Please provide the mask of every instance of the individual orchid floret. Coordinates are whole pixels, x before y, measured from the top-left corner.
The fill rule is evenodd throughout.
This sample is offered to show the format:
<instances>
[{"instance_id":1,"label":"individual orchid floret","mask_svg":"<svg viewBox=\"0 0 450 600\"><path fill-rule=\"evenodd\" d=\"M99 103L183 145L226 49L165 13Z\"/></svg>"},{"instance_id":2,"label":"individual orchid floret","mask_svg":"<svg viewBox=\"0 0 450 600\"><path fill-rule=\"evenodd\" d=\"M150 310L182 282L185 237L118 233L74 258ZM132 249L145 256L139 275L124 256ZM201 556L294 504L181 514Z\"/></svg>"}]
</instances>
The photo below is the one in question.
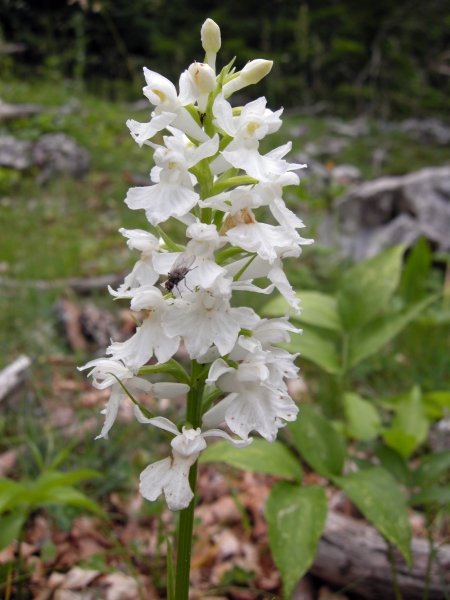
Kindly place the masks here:
<instances>
[{"instance_id":1,"label":"individual orchid floret","mask_svg":"<svg viewBox=\"0 0 450 600\"><path fill-rule=\"evenodd\" d=\"M181 335L191 359L195 359L205 354L212 344L216 344L221 356L225 355L230 352L236 341L241 327L231 315L230 311L231 307L228 299L220 294L220 278L211 289L205 290L201 289L197 292L175 299L172 304L162 318L162 327L168 336Z\"/></svg>"},{"instance_id":2,"label":"individual orchid floret","mask_svg":"<svg viewBox=\"0 0 450 600\"><path fill-rule=\"evenodd\" d=\"M268 181L293 169L291 165L280 157L276 149L263 156L258 151L260 141L268 134L276 132L280 127L282 122L280 118L283 108L274 113L266 108L266 99L263 97L248 104L244 107L239 117L233 117L232 107L220 93L214 101L213 110L216 125L227 134L234 138L220 156L211 163L211 169L214 174L218 174L231 166L243 170L250 176L260 181Z\"/></svg>"},{"instance_id":3,"label":"individual orchid floret","mask_svg":"<svg viewBox=\"0 0 450 600\"><path fill-rule=\"evenodd\" d=\"M278 381L271 381L270 372L267 362L271 359L269 352L256 351L249 354L246 360L238 365L237 369L231 367L222 359L216 360L211 367L207 381L208 385L216 381L217 387L230 394L203 415L203 424L207 427L214 427L225 421L230 429L243 439L247 439L250 431L255 430L269 442L273 442L276 438L281 421L294 421L299 410L285 390L277 387Z\"/></svg>"},{"instance_id":4,"label":"individual orchid floret","mask_svg":"<svg viewBox=\"0 0 450 600\"><path fill-rule=\"evenodd\" d=\"M206 61L211 68L215 71L216 56L221 46L221 33L219 27L212 19L208 18L201 27L201 38L202 46L206 54Z\"/></svg>"},{"instance_id":5,"label":"individual orchid floret","mask_svg":"<svg viewBox=\"0 0 450 600\"><path fill-rule=\"evenodd\" d=\"M125 296L128 290L141 286L152 285L158 280L159 276L158 272L154 269L152 261L153 253L160 253L160 243L158 239L150 233L140 229L132 230L122 228L118 230L124 237L128 238L127 244L130 249L136 249L141 251L141 258L135 265L131 273L125 277L123 284L119 286L117 292L110 290L112 294L118 297Z\"/></svg>"},{"instance_id":6,"label":"individual orchid floret","mask_svg":"<svg viewBox=\"0 0 450 600\"><path fill-rule=\"evenodd\" d=\"M205 224L195 220L186 230L186 236L192 238L188 243L186 249L186 253L195 259L189 270L189 282L186 277L178 284L177 289L178 293L184 294L185 292L192 291L198 286L206 289L212 287L218 278L226 274L226 270L215 263L214 252L222 242L214 224ZM167 274L171 272L174 265L181 253L163 253L154 258L154 265L157 271L161 274Z\"/></svg>"},{"instance_id":7,"label":"individual orchid floret","mask_svg":"<svg viewBox=\"0 0 450 600\"><path fill-rule=\"evenodd\" d=\"M205 111L206 109L208 97L209 93L213 91L216 85L215 71L208 64L195 62L189 67L188 71L195 82L199 91L199 95L197 99L197 105L200 111Z\"/></svg>"},{"instance_id":8,"label":"individual orchid floret","mask_svg":"<svg viewBox=\"0 0 450 600\"><path fill-rule=\"evenodd\" d=\"M208 136L184 107L195 102L200 94L199 90L194 80L188 71L184 71L180 77L179 84L180 92L178 96L175 86L163 76L144 67L144 74L147 84L143 89L144 94L155 107L150 123L142 123L132 120L127 120L127 125L135 141L141 146L158 132L170 125L179 129L196 140L203 142L209 140Z\"/></svg>"},{"instance_id":9,"label":"individual orchid floret","mask_svg":"<svg viewBox=\"0 0 450 600\"><path fill-rule=\"evenodd\" d=\"M247 63L241 71L222 87L222 92L225 97L227 97L233 93L249 85L258 83L261 80L271 71L273 65L273 61L261 59L257 59Z\"/></svg>"},{"instance_id":10,"label":"individual orchid floret","mask_svg":"<svg viewBox=\"0 0 450 600\"><path fill-rule=\"evenodd\" d=\"M101 390L111 387L111 394L109 399L103 412L106 415L104 424L100 434L95 439L103 438L108 439L108 433L116 419L121 402L128 396L124 389L125 388L132 394L144 393L156 398L174 398L185 394L189 391L189 387L185 384L175 383L157 383L153 384L147 380L139 377L134 376L133 372L121 362L113 359L102 358L91 361L78 369L81 370L92 368L91 372L87 375L93 377L93 386ZM119 382L119 381L123 384L124 388Z\"/></svg>"},{"instance_id":11,"label":"individual orchid floret","mask_svg":"<svg viewBox=\"0 0 450 600\"><path fill-rule=\"evenodd\" d=\"M188 170L205 158L213 155L217 152L219 140L217 135L197 148L186 139L184 142L180 136L164 137L165 146L158 146L154 155L156 165L152 170L152 179L156 184L152 186L130 188L125 201L131 209L145 209L147 218L152 225L156 225L167 220L170 216L181 217L187 213L195 206L199 199L199 194L194 191L195 178Z\"/></svg>"},{"instance_id":12,"label":"individual orchid floret","mask_svg":"<svg viewBox=\"0 0 450 600\"><path fill-rule=\"evenodd\" d=\"M166 362L177 352L180 341L180 336L168 337L161 325L161 320L168 308L160 290L151 286L144 286L132 291L134 293L131 303L131 309L137 311L144 310L144 318L141 325L130 339L125 342L113 342L107 349L106 353L116 360L122 360L131 371L135 373L155 355L159 365Z\"/></svg>"},{"instance_id":13,"label":"individual orchid floret","mask_svg":"<svg viewBox=\"0 0 450 600\"><path fill-rule=\"evenodd\" d=\"M146 419L137 408L136 413L140 422L152 424L169 432L176 436L171 440L172 456L150 465L140 474L140 492L146 500L155 501L163 492L170 510L175 511L181 510L187 507L194 496L189 484L189 474L190 468L196 461L201 451L206 448L205 437L214 436L225 438L237 447L244 447L253 441L251 440L235 440L225 432L215 429L202 432L200 428L195 429L183 427L181 433L171 421L162 417Z\"/></svg>"}]
</instances>

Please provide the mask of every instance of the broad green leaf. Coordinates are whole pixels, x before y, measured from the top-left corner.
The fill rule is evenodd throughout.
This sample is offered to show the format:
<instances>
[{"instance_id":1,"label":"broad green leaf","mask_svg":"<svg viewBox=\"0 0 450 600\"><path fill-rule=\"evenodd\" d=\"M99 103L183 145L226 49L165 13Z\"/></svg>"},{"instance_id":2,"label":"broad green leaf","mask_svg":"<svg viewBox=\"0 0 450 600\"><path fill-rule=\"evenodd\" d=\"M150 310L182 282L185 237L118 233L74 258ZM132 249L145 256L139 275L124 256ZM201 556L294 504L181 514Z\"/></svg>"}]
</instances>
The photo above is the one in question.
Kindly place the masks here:
<instances>
[{"instance_id":1,"label":"broad green leaf","mask_svg":"<svg viewBox=\"0 0 450 600\"><path fill-rule=\"evenodd\" d=\"M450 487L431 486L426 488L417 494L413 495L409 501L409 506L417 506L427 504L445 504L450 503Z\"/></svg>"},{"instance_id":2,"label":"broad green leaf","mask_svg":"<svg viewBox=\"0 0 450 600\"><path fill-rule=\"evenodd\" d=\"M0 551L7 547L7 546L20 537L20 533L24 525L27 518L27 513L23 511L16 511L8 515L0 518Z\"/></svg>"},{"instance_id":3,"label":"broad green leaf","mask_svg":"<svg viewBox=\"0 0 450 600\"><path fill-rule=\"evenodd\" d=\"M318 473L323 476L329 478L334 475L340 475L343 468L346 451L343 441L341 437L327 420L315 411L313 407L309 405L301 405L299 413L295 422L289 423L287 427L292 436L292 440L295 446L299 451L305 461Z\"/></svg>"},{"instance_id":4,"label":"broad green leaf","mask_svg":"<svg viewBox=\"0 0 450 600\"><path fill-rule=\"evenodd\" d=\"M335 477L333 480L344 492L363 514L379 531L386 539L396 545L407 561L408 565L411 565L411 529L405 500L399 485L391 475L384 468L375 467L350 474L345 477Z\"/></svg>"},{"instance_id":5,"label":"broad green leaf","mask_svg":"<svg viewBox=\"0 0 450 600\"><path fill-rule=\"evenodd\" d=\"M275 562L281 574L283 585L283 599L289 600L299 579L304 575L312 563L317 551L317 546L325 524L327 513L327 501L325 490L318 486L301 487L287 482L279 482L272 490L267 500L265 512L268 525L269 544Z\"/></svg>"},{"instance_id":6,"label":"broad green leaf","mask_svg":"<svg viewBox=\"0 0 450 600\"><path fill-rule=\"evenodd\" d=\"M406 260L399 288L400 295L409 303L416 302L424 297L427 292L427 281L432 261L432 253L428 241L422 237L417 242L409 254Z\"/></svg>"},{"instance_id":7,"label":"broad green leaf","mask_svg":"<svg viewBox=\"0 0 450 600\"><path fill-rule=\"evenodd\" d=\"M378 411L372 403L362 398L357 394L353 393L346 393L344 396L344 408L346 416L350 435L356 439L361 440L366 440L375 439L380 432L381 426L381 421Z\"/></svg>"},{"instance_id":8,"label":"broad green leaf","mask_svg":"<svg viewBox=\"0 0 450 600\"><path fill-rule=\"evenodd\" d=\"M342 324L337 309L337 303L334 297L317 292L311 291L304 291L297 293L297 297L301 299L301 314L298 316L292 316L293 320L310 325L327 329L338 331L342 331ZM279 297L267 304L263 309L263 313L272 316L284 316L289 306L283 297Z\"/></svg>"},{"instance_id":9,"label":"broad green leaf","mask_svg":"<svg viewBox=\"0 0 450 600\"><path fill-rule=\"evenodd\" d=\"M392 422L392 428L384 433L384 437L388 444L406 457L419 445L427 438L429 427L429 422L426 416L422 401L420 387L414 386L408 396L403 400L397 403L395 416ZM409 444L406 436L411 437L415 440L415 444L408 448ZM401 447L402 442L400 434L404 434L405 445Z\"/></svg>"},{"instance_id":10,"label":"broad green leaf","mask_svg":"<svg viewBox=\"0 0 450 600\"><path fill-rule=\"evenodd\" d=\"M413 486L422 486L427 484L436 479L450 468L450 450L443 451L431 454L424 458L418 468L413 472Z\"/></svg>"},{"instance_id":11,"label":"broad green leaf","mask_svg":"<svg viewBox=\"0 0 450 600\"><path fill-rule=\"evenodd\" d=\"M104 518L108 518L106 514L102 509L100 505L86 497L83 493L69 486L60 486L62 487L53 488L47 491L47 493L42 491L40 497L40 503L44 504L65 504L80 507L92 512Z\"/></svg>"},{"instance_id":12,"label":"broad green leaf","mask_svg":"<svg viewBox=\"0 0 450 600\"><path fill-rule=\"evenodd\" d=\"M26 495L28 492L27 488L23 485L7 478L0 478L0 513L11 508L14 504L15 499L19 497L24 494Z\"/></svg>"},{"instance_id":13,"label":"broad green leaf","mask_svg":"<svg viewBox=\"0 0 450 600\"><path fill-rule=\"evenodd\" d=\"M411 473L408 467L408 465L404 457L392 448L378 441L373 448L374 453L379 460L382 467L388 471L402 484L409 487L411 484Z\"/></svg>"},{"instance_id":14,"label":"broad green leaf","mask_svg":"<svg viewBox=\"0 0 450 600\"><path fill-rule=\"evenodd\" d=\"M332 335L328 338L323 334L318 333L310 327L306 327L301 335L291 334L291 342L287 346L292 353L300 352L302 358L305 358L313 362L330 374L339 374L341 370L337 348Z\"/></svg>"},{"instance_id":15,"label":"broad green leaf","mask_svg":"<svg viewBox=\"0 0 450 600\"><path fill-rule=\"evenodd\" d=\"M221 441L211 445L207 449L201 453L199 462L210 462L219 461L224 462L234 467L246 470L291 478L301 483L303 475L302 469L297 458L287 449L285 445L278 441L271 444L264 440L259 438L254 438L253 442L250 446L243 448L236 448L226 441Z\"/></svg>"},{"instance_id":16,"label":"broad green leaf","mask_svg":"<svg viewBox=\"0 0 450 600\"><path fill-rule=\"evenodd\" d=\"M422 399L427 416L429 419L434 420L441 419L445 417L445 409L450 407L450 392L444 391L436 391L422 394Z\"/></svg>"},{"instance_id":17,"label":"broad green leaf","mask_svg":"<svg viewBox=\"0 0 450 600\"><path fill-rule=\"evenodd\" d=\"M96 471L87 469L83 469L65 473L54 471L44 473L38 477L33 486L35 490L46 489L51 489L51 488L63 485L72 485L86 479L102 477L102 474Z\"/></svg>"},{"instance_id":18,"label":"broad green leaf","mask_svg":"<svg viewBox=\"0 0 450 600\"><path fill-rule=\"evenodd\" d=\"M383 438L387 445L394 450L398 452L401 456L405 458L409 457L414 450L417 446L417 442L416 437L412 435L405 432L401 430L395 429L391 429L383 433Z\"/></svg>"},{"instance_id":19,"label":"broad green leaf","mask_svg":"<svg viewBox=\"0 0 450 600\"><path fill-rule=\"evenodd\" d=\"M337 297L338 309L344 327L349 330L354 330L369 322L382 311L389 301L399 284L404 246L397 246L382 252L376 256L354 266L343 276L340 283Z\"/></svg>"},{"instance_id":20,"label":"broad green leaf","mask_svg":"<svg viewBox=\"0 0 450 600\"><path fill-rule=\"evenodd\" d=\"M432 296L406 309L399 314L389 315L379 317L367 324L366 326L351 334L350 338L349 357L349 366L352 367L361 361L371 356L376 353L392 339L396 336L432 302L436 299Z\"/></svg>"}]
</instances>

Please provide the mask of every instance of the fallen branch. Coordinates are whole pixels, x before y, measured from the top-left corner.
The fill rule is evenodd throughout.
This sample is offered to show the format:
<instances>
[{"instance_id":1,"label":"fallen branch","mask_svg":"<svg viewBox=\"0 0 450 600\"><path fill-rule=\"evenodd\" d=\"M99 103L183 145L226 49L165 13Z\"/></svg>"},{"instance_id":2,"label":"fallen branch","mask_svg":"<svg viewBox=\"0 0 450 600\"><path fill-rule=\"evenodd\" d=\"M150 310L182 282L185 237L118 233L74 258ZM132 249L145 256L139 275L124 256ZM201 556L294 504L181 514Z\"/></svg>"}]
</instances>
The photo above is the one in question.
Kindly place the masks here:
<instances>
[{"instance_id":1,"label":"fallen branch","mask_svg":"<svg viewBox=\"0 0 450 600\"><path fill-rule=\"evenodd\" d=\"M388 544L373 526L361 520L351 518L330 510L315 560L310 573L339 588L349 586L349 590L369 600L394 600L395 596L388 553ZM398 552L394 551L394 558L399 586L403 598L410 600L422 600L424 596L429 550L429 543L425 539L413 538L412 543L413 564L410 570ZM431 567L428 595L428 600L441 600L445 597L444 590L450 588L450 544L440 546Z\"/></svg>"},{"instance_id":2,"label":"fallen branch","mask_svg":"<svg viewBox=\"0 0 450 600\"><path fill-rule=\"evenodd\" d=\"M26 371L31 364L31 359L25 355L21 355L16 360L1 371L0 372L0 401L16 389L20 385L24 383L26 375Z\"/></svg>"},{"instance_id":3,"label":"fallen branch","mask_svg":"<svg viewBox=\"0 0 450 600\"><path fill-rule=\"evenodd\" d=\"M98 289L106 289L108 285L116 287L122 283L124 276L123 274L108 274L95 277L82 277L62 279L58 279L50 281L40 280L26 280L22 281L4 277L0 278L0 287L11 288L26 287L41 290L52 290L50 289L69 287L81 294L86 294Z\"/></svg>"}]
</instances>

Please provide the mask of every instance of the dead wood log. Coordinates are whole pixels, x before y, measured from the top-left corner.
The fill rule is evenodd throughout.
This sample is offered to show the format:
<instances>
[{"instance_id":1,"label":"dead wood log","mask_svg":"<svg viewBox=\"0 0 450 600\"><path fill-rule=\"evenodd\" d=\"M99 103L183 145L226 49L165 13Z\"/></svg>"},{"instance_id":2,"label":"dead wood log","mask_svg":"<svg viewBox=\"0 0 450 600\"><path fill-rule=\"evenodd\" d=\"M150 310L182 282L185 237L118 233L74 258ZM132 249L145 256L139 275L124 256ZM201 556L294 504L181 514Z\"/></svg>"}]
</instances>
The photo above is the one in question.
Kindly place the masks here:
<instances>
[{"instance_id":1,"label":"dead wood log","mask_svg":"<svg viewBox=\"0 0 450 600\"><path fill-rule=\"evenodd\" d=\"M11 288L26 287L41 290L48 290L58 288L68 287L80 294L88 294L95 290L106 289L108 285L114 288L121 284L125 276L122 274L108 274L95 277L78 277L63 279L57 279L49 281L41 280L17 280L5 277L0 277L0 287Z\"/></svg>"},{"instance_id":2,"label":"dead wood log","mask_svg":"<svg viewBox=\"0 0 450 600\"><path fill-rule=\"evenodd\" d=\"M330 509L314 563L310 570L312 574L339 588L351 585L351 592L369 600L394 600L395 596L394 592L391 566L389 560L387 543L374 527L364 521L351 518ZM412 542L413 564L410 571L401 555L395 549L393 553L398 582L404 600L422 600L424 596L428 560L430 547L427 540L414 538ZM444 588L450 586L450 545L446 544L440 547L432 564L429 585L429 600L441 600L445 597Z\"/></svg>"},{"instance_id":3,"label":"dead wood log","mask_svg":"<svg viewBox=\"0 0 450 600\"><path fill-rule=\"evenodd\" d=\"M12 363L0 371L0 401L15 390L20 385L25 382L26 371L31 364L31 359L25 355L21 355Z\"/></svg>"}]
</instances>

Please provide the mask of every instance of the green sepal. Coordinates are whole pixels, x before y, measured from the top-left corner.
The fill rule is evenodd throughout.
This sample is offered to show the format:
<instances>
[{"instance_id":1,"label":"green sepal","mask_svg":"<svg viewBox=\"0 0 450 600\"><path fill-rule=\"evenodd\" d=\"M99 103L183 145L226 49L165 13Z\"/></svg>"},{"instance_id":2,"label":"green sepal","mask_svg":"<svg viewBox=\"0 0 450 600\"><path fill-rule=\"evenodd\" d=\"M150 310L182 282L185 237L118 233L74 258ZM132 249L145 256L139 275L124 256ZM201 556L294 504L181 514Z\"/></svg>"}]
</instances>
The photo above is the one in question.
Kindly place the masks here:
<instances>
[{"instance_id":1,"label":"green sepal","mask_svg":"<svg viewBox=\"0 0 450 600\"><path fill-rule=\"evenodd\" d=\"M131 317L135 323L137 327L141 327L142 324L141 323L132 313L129 313Z\"/></svg>"},{"instance_id":2,"label":"green sepal","mask_svg":"<svg viewBox=\"0 0 450 600\"><path fill-rule=\"evenodd\" d=\"M253 335L253 331L248 329L240 329L239 335L241 335L247 337L252 337Z\"/></svg>"},{"instance_id":3,"label":"green sepal","mask_svg":"<svg viewBox=\"0 0 450 600\"><path fill-rule=\"evenodd\" d=\"M215 388L204 396L202 404L202 412L201 414L203 415L209 410L213 403L219 396L223 394L222 390L218 388Z\"/></svg>"},{"instance_id":4,"label":"green sepal","mask_svg":"<svg viewBox=\"0 0 450 600\"><path fill-rule=\"evenodd\" d=\"M233 186L248 185L253 185L258 183L258 180L246 175L238 176L232 177L219 183L217 183L213 186L211 195L213 196L223 192L229 188Z\"/></svg>"},{"instance_id":5,"label":"green sepal","mask_svg":"<svg viewBox=\"0 0 450 600\"><path fill-rule=\"evenodd\" d=\"M202 127L202 123L201 123L198 111L193 105L194 104L189 104L184 106L184 107L194 119L199 126Z\"/></svg>"},{"instance_id":6,"label":"green sepal","mask_svg":"<svg viewBox=\"0 0 450 600\"><path fill-rule=\"evenodd\" d=\"M172 358L165 363L160 365L148 365L144 366L139 369L139 374L166 373L170 374L181 382L191 386L191 381L189 376L180 364Z\"/></svg>"},{"instance_id":7,"label":"green sepal","mask_svg":"<svg viewBox=\"0 0 450 600\"><path fill-rule=\"evenodd\" d=\"M237 176L239 169L235 168L236 167L231 167L231 168L223 172L217 179L215 183L217 184L222 182L230 178Z\"/></svg>"},{"instance_id":8,"label":"green sepal","mask_svg":"<svg viewBox=\"0 0 450 600\"><path fill-rule=\"evenodd\" d=\"M163 240L168 250L172 252L183 252L187 249L184 246L177 244L158 226L156 226L156 230Z\"/></svg>"},{"instance_id":9,"label":"green sepal","mask_svg":"<svg viewBox=\"0 0 450 600\"><path fill-rule=\"evenodd\" d=\"M234 282L238 281L241 276L250 265L256 257L257 255L255 252L249 259L245 265L234 275L233 280Z\"/></svg>"},{"instance_id":10,"label":"green sepal","mask_svg":"<svg viewBox=\"0 0 450 600\"><path fill-rule=\"evenodd\" d=\"M216 254L215 258L218 265L222 265L228 259L233 257L238 254L245 253L243 252L248 253L241 248L236 246L234 246Z\"/></svg>"},{"instance_id":11,"label":"green sepal","mask_svg":"<svg viewBox=\"0 0 450 600\"><path fill-rule=\"evenodd\" d=\"M107 374L111 374L117 381L127 395L136 406L138 406L142 413L145 417L151 419L151 418L155 418L155 415L150 411L139 403L132 395L118 378L117 376L110 372Z\"/></svg>"}]
</instances>

